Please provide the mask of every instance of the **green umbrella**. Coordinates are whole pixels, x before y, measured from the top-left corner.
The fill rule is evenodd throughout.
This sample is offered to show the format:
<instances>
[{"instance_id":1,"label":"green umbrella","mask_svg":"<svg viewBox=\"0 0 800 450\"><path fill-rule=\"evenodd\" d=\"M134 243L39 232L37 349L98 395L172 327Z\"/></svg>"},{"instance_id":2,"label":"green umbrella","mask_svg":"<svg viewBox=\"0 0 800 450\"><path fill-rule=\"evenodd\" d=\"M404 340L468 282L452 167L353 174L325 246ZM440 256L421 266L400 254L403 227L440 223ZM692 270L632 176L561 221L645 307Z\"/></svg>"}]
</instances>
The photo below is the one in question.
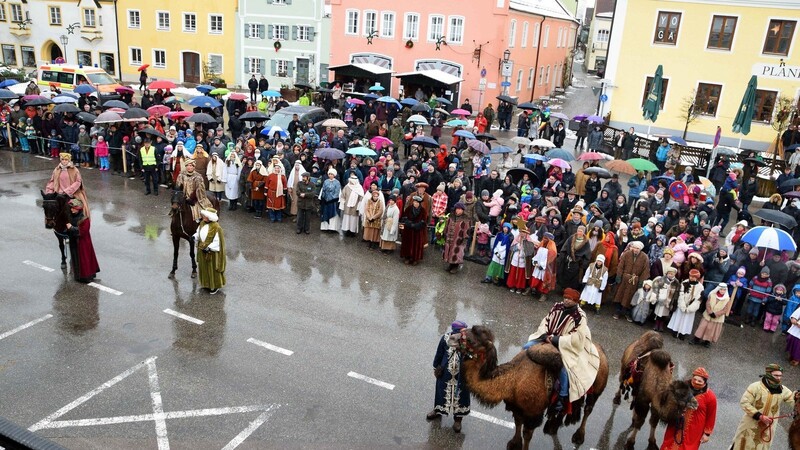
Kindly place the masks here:
<instances>
[{"instance_id":1,"label":"green umbrella","mask_svg":"<svg viewBox=\"0 0 800 450\"><path fill-rule=\"evenodd\" d=\"M210 95L226 95L231 92L228 89L224 88L216 88L209 92Z\"/></svg>"},{"instance_id":2,"label":"green umbrella","mask_svg":"<svg viewBox=\"0 0 800 450\"><path fill-rule=\"evenodd\" d=\"M734 133L740 133L747 135L750 131L751 123L754 115L755 107L757 84L757 76L753 75L749 82L737 114L733 122L732 127Z\"/></svg>"},{"instance_id":3,"label":"green umbrella","mask_svg":"<svg viewBox=\"0 0 800 450\"><path fill-rule=\"evenodd\" d=\"M659 171L658 167L652 162L648 160L641 158L634 158L626 161L636 170L639 171Z\"/></svg>"},{"instance_id":4,"label":"green umbrella","mask_svg":"<svg viewBox=\"0 0 800 450\"><path fill-rule=\"evenodd\" d=\"M643 107L643 116L645 120L650 120L652 123L656 121L659 113L662 95L663 66L659 65L653 78L647 97L646 101Z\"/></svg>"}]
</instances>

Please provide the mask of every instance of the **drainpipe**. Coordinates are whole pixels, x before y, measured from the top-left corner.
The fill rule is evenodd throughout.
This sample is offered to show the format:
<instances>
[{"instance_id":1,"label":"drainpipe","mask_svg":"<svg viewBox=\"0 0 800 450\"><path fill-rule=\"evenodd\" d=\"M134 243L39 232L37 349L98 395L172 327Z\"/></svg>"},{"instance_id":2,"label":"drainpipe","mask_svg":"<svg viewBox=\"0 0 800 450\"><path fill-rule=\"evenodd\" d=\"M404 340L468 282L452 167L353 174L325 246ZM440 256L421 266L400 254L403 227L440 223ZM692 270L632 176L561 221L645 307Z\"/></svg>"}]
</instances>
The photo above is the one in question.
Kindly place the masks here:
<instances>
[{"instance_id":1,"label":"drainpipe","mask_svg":"<svg viewBox=\"0 0 800 450\"><path fill-rule=\"evenodd\" d=\"M546 17L542 15L542 19L539 23L539 34L537 37L537 48L535 64L534 68L533 87L531 91L531 96L529 101L533 103L536 86L538 76L539 64L538 66L539 57L539 53L542 46L542 40L541 38L543 30L543 23L546 19Z\"/></svg>"},{"instance_id":2,"label":"drainpipe","mask_svg":"<svg viewBox=\"0 0 800 450\"><path fill-rule=\"evenodd\" d=\"M120 42L119 35L120 37L119 28L120 27L117 12L117 0L114 0L114 10L116 38L117 52L116 62L118 67L117 68L117 72L119 75L119 80L122 81L121 59Z\"/></svg>"},{"instance_id":3,"label":"drainpipe","mask_svg":"<svg viewBox=\"0 0 800 450\"><path fill-rule=\"evenodd\" d=\"M576 31L576 35L573 43L572 54L569 62L570 66L569 85L571 85L573 77L574 69L574 57L577 50L577 45L580 38L582 25L579 22ZM565 88L568 86L562 86Z\"/></svg>"},{"instance_id":4,"label":"drainpipe","mask_svg":"<svg viewBox=\"0 0 800 450\"><path fill-rule=\"evenodd\" d=\"M617 0L614 0L613 14L612 19L611 25L609 30L608 47L606 58L606 64L605 73L607 73L608 63L610 54L612 38L617 15L616 16L617 8ZM600 97L604 94L605 90L605 83L602 83L602 88L600 94L598 98L596 110L599 114L601 105Z\"/></svg>"}]
</instances>

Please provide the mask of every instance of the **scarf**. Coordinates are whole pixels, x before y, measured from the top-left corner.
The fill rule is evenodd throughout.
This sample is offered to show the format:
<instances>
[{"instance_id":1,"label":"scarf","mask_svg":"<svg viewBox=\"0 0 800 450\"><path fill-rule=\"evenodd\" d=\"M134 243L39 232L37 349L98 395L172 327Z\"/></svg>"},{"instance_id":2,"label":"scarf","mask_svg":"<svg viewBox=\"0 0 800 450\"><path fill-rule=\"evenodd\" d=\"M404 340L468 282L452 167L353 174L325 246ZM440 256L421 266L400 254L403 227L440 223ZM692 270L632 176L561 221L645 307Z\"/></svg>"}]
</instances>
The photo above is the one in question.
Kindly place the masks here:
<instances>
[{"instance_id":1,"label":"scarf","mask_svg":"<svg viewBox=\"0 0 800 450\"><path fill-rule=\"evenodd\" d=\"M768 389L773 394L782 392L782 386L780 382L778 382L776 378L769 372L762 377L763 383Z\"/></svg>"},{"instance_id":2,"label":"scarf","mask_svg":"<svg viewBox=\"0 0 800 450\"><path fill-rule=\"evenodd\" d=\"M576 252L580 250L583 246L587 244L588 240L584 237L579 239L576 235L572 242L571 249L571 256L572 260L576 260Z\"/></svg>"},{"instance_id":3,"label":"scarf","mask_svg":"<svg viewBox=\"0 0 800 450\"><path fill-rule=\"evenodd\" d=\"M364 195L364 191L362 186L357 182L350 182L349 184L350 188L350 192L347 199L347 207L351 208L357 206L360 197Z\"/></svg>"},{"instance_id":4,"label":"scarf","mask_svg":"<svg viewBox=\"0 0 800 450\"><path fill-rule=\"evenodd\" d=\"M605 260L610 266L613 254L617 247L614 240L613 234L606 234L606 238L603 242L606 248L605 255Z\"/></svg>"},{"instance_id":5,"label":"scarf","mask_svg":"<svg viewBox=\"0 0 800 450\"><path fill-rule=\"evenodd\" d=\"M276 197L280 197L284 195L283 177L281 173L277 172L273 174L276 175L277 182L276 189Z\"/></svg>"}]
</instances>

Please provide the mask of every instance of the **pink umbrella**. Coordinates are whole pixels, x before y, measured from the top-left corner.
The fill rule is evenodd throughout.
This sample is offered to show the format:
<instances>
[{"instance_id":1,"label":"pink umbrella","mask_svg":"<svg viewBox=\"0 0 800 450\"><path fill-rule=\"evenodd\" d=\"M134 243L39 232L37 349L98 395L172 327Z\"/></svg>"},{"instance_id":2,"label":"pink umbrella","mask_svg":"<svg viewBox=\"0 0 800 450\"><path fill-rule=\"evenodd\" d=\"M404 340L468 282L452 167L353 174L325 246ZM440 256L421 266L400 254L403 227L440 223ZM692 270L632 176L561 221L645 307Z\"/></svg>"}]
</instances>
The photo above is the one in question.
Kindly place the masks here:
<instances>
[{"instance_id":1,"label":"pink umbrella","mask_svg":"<svg viewBox=\"0 0 800 450\"><path fill-rule=\"evenodd\" d=\"M118 93L134 93L134 91L132 88L126 86L122 86L115 88L115 90Z\"/></svg>"},{"instance_id":2,"label":"pink umbrella","mask_svg":"<svg viewBox=\"0 0 800 450\"><path fill-rule=\"evenodd\" d=\"M601 154L596 152L587 152L580 155L578 159L584 161L592 161L605 159L604 155Z\"/></svg>"},{"instance_id":3,"label":"pink umbrella","mask_svg":"<svg viewBox=\"0 0 800 450\"><path fill-rule=\"evenodd\" d=\"M176 112L171 112L167 113L167 117L171 119L187 118L193 115L193 112L189 111L174 111Z\"/></svg>"},{"instance_id":4,"label":"pink umbrella","mask_svg":"<svg viewBox=\"0 0 800 450\"><path fill-rule=\"evenodd\" d=\"M234 93L229 96L230 101L231 100L247 100L247 98L248 98L246 94L238 93Z\"/></svg>"},{"instance_id":5,"label":"pink umbrella","mask_svg":"<svg viewBox=\"0 0 800 450\"><path fill-rule=\"evenodd\" d=\"M120 114L124 114L126 110L122 109L124 108L119 108L115 107L114 108L110 108L106 111L109 111L114 112Z\"/></svg>"},{"instance_id":6,"label":"pink umbrella","mask_svg":"<svg viewBox=\"0 0 800 450\"><path fill-rule=\"evenodd\" d=\"M571 167L569 163L562 159L557 158L547 161L547 164L558 167L564 169Z\"/></svg>"},{"instance_id":7,"label":"pink umbrella","mask_svg":"<svg viewBox=\"0 0 800 450\"><path fill-rule=\"evenodd\" d=\"M365 102L362 100L356 98L352 98L347 101L347 102L352 104L361 105L365 105Z\"/></svg>"},{"instance_id":8,"label":"pink umbrella","mask_svg":"<svg viewBox=\"0 0 800 450\"><path fill-rule=\"evenodd\" d=\"M25 95L22 99L24 100L22 101L28 102L37 99L45 99L47 98L40 95L36 95L32 94L33 95Z\"/></svg>"},{"instance_id":9,"label":"pink umbrella","mask_svg":"<svg viewBox=\"0 0 800 450\"><path fill-rule=\"evenodd\" d=\"M164 115L170 112L170 108L164 105L156 105L148 108L147 111L151 115L159 117Z\"/></svg>"},{"instance_id":10,"label":"pink umbrella","mask_svg":"<svg viewBox=\"0 0 800 450\"><path fill-rule=\"evenodd\" d=\"M463 109L458 108L451 111L450 114L454 115L463 116L468 116L472 114L468 111Z\"/></svg>"},{"instance_id":11,"label":"pink umbrella","mask_svg":"<svg viewBox=\"0 0 800 450\"><path fill-rule=\"evenodd\" d=\"M394 145L392 141L389 139L385 137L381 136L376 136L369 140L371 141L368 142L375 144L376 148L382 148L382 147L384 143L388 146L389 145Z\"/></svg>"}]
</instances>

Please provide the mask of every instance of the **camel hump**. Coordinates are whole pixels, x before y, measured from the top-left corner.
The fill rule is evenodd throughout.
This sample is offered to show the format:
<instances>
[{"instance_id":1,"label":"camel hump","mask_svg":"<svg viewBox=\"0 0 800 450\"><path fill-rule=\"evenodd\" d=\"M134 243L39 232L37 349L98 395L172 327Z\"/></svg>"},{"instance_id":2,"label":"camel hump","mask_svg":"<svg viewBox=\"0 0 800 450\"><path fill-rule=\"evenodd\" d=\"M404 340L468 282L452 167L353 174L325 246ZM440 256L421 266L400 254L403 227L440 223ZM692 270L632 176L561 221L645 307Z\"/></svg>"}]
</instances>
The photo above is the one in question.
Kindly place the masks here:
<instances>
[{"instance_id":1,"label":"camel hump","mask_svg":"<svg viewBox=\"0 0 800 450\"><path fill-rule=\"evenodd\" d=\"M531 347L526 350L526 354L530 360L546 369L547 370L555 373L561 370L563 363L560 353L554 346L547 344L539 344Z\"/></svg>"},{"instance_id":2,"label":"camel hump","mask_svg":"<svg viewBox=\"0 0 800 450\"><path fill-rule=\"evenodd\" d=\"M670 354L665 350L661 349L657 349L650 352L649 361L655 365L662 370L667 369L672 362Z\"/></svg>"},{"instance_id":3,"label":"camel hump","mask_svg":"<svg viewBox=\"0 0 800 450\"><path fill-rule=\"evenodd\" d=\"M624 357L626 360L622 361L623 366L627 366L634 359L654 350L662 349L664 345L662 336L657 332L651 330L644 333L635 341L632 343L624 353Z\"/></svg>"}]
</instances>

